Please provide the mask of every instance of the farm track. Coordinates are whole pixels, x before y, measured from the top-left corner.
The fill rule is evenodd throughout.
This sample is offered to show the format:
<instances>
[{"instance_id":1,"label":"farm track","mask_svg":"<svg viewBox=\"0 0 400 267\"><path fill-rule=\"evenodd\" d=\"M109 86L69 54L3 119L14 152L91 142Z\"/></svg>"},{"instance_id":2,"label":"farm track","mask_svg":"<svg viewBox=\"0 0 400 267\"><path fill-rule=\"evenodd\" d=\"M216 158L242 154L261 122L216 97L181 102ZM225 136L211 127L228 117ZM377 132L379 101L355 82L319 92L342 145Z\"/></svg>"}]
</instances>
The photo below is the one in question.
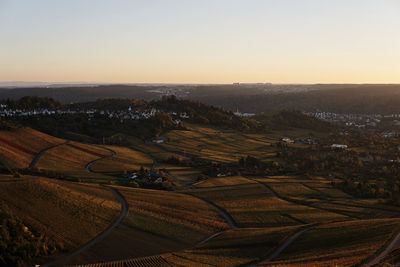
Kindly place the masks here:
<instances>
[{"instance_id":1,"label":"farm track","mask_svg":"<svg viewBox=\"0 0 400 267\"><path fill-rule=\"evenodd\" d=\"M49 263L41 265L47 267L60 265L64 265L63 263L75 256L81 253L100 241L108 235L115 228L120 224L127 214L128 212L129 206L124 197L117 190L113 188L107 187L107 189L111 191L121 204L121 211L119 217L104 231L93 239L87 243L82 247L68 255L64 256L64 257Z\"/></svg>"},{"instance_id":2,"label":"farm track","mask_svg":"<svg viewBox=\"0 0 400 267\"><path fill-rule=\"evenodd\" d=\"M385 248L377 255L372 259L366 262L368 263L362 266L371 267L376 265L393 251L400 243L400 231Z\"/></svg>"},{"instance_id":3,"label":"farm track","mask_svg":"<svg viewBox=\"0 0 400 267\"><path fill-rule=\"evenodd\" d=\"M249 266L258 266L259 264L263 264L267 263L275 258L279 256L282 251L291 244L300 236L305 232L314 228L318 224L313 224L315 225L308 226L304 228L301 229L287 239L286 239L284 243L277 248L268 258L257 263L256 265L252 264Z\"/></svg>"},{"instance_id":4,"label":"farm track","mask_svg":"<svg viewBox=\"0 0 400 267\"><path fill-rule=\"evenodd\" d=\"M219 215L223 217L226 221L232 230L233 229L238 228L237 224L236 223L229 213L222 208L218 206L212 202L206 199L193 195L189 193L183 193L193 197L201 200L205 202L214 208L215 208Z\"/></svg>"},{"instance_id":5,"label":"farm track","mask_svg":"<svg viewBox=\"0 0 400 267\"><path fill-rule=\"evenodd\" d=\"M351 218L356 219L361 219L356 217L355 217L343 212L337 211L339 210L323 208L314 206L308 203L306 203L302 201L296 200L281 196L267 185L254 179L246 177L248 179L256 182L262 186L271 194L275 197L282 200L298 205L300 205L312 208L330 212L334 213ZM331 202L326 202L329 203Z\"/></svg>"},{"instance_id":6,"label":"farm track","mask_svg":"<svg viewBox=\"0 0 400 267\"><path fill-rule=\"evenodd\" d=\"M28 168L29 170L33 169L33 168L36 164L42 155L47 151L62 145L67 144L70 142L69 140L62 143L51 146L41 150L38 154L37 153L31 162Z\"/></svg>"},{"instance_id":7,"label":"farm track","mask_svg":"<svg viewBox=\"0 0 400 267\"><path fill-rule=\"evenodd\" d=\"M234 220L228 212L227 212L223 209L212 202L203 198L193 195L189 193L181 193L184 194L189 195L193 197L201 200L216 209L216 210L221 217L223 217L231 228L232 229L238 228L235 221ZM157 165L157 161L153 158L153 165L151 170L153 173ZM202 241L195 245L195 247L199 245L202 243L207 242L203 240L204 241ZM209 237L205 240L208 240L217 235L215 234L210 237ZM169 173L168 175L171 177L172 177Z\"/></svg>"},{"instance_id":8,"label":"farm track","mask_svg":"<svg viewBox=\"0 0 400 267\"><path fill-rule=\"evenodd\" d=\"M94 173L96 173L95 171L91 170L91 165L100 160L112 157L116 155L116 152L114 150L104 147L102 147L102 148L107 150L111 152L111 155L103 157L101 157L92 161L88 163L87 164L85 167L87 171Z\"/></svg>"}]
</instances>

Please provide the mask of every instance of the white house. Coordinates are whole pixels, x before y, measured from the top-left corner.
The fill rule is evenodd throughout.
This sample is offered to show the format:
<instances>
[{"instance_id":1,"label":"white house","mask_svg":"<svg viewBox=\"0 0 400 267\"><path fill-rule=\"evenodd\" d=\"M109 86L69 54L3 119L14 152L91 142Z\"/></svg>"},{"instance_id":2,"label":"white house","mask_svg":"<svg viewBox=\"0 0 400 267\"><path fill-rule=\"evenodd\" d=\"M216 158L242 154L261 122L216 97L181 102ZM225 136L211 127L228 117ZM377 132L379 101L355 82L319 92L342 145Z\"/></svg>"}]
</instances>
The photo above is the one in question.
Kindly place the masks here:
<instances>
[{"instance_id":1,"label":"white house","mask_svg":"<svg viewBox=\"0 0 400 267\"><path fill-rule=\"evenodd\" d=\"M331 148L336 149L345 149L349 147L347 145L339 144L333 144L332 143Z\"/></svg>"}]
</instances>

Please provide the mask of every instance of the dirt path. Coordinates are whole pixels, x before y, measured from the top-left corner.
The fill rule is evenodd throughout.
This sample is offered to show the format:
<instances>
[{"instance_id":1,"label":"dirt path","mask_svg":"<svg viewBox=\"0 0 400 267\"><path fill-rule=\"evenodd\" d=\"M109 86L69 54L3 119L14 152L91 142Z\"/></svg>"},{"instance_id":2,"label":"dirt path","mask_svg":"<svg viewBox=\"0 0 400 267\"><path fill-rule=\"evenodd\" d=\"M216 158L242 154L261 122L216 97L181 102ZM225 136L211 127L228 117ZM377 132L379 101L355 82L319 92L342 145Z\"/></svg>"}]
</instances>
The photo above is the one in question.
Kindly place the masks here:
<instances>
[{"instance_id":1,"label":"dirt path","mask_svg":"<svg viewBox=\"0 0 400 267\"><path fill-rule=\"evenodd\" d=\"M116 189L107 187L114 195L118 200L121 204L121 211L120 215L114 223L110 225L107 229L86 244L82 247L68 255L64 257L49 263L41 265L46 267L51 266L63 265L63 263L75 256L79 254L100 241L105 237L113 230L118 226L125 217L127 215L129 206L125 199Z\"/></svg>"},{"instance_id":2,"label":"dirt path","mask_svg":"<svg viewBox=\"0 0 400 267\"><path fill-rule=\"evenodd\" d=\"M400 243L400 233L398 233L394 238L387 246L383 251L374 258L369 261L365 264L366 267L370 267L379 264L379 262L392 252Z\"/></svg>"},{"instance_id":3,"label":"dirt path","mask_svg":"<svg viewBox=\"0 0 400 267\"><path fill-rule=\"evenodd\" d=\"M67 141L65 142L51 146L41 150L38 154L37 153L31 162L28 168L29 170L33 169L33 168L36 164L42 155L47 151L62 145L69 143L69 141Z\"/></svg>"},{"instance_id":4,"label":"dirt path","mask_svg":"<svg viewBox=\"0 0 400 267\"><path fill-rule=\"evenodd\" d=\"M91 165L100 160L107 158L112 157L116 155L116 152L114 150L104 147L102 147L102 148L107 150L111 152L111 155L99 158L92 161L88 163L85 167L87 171L95 173L97 172L91 170Z\"/></svg>"}]
</instances>

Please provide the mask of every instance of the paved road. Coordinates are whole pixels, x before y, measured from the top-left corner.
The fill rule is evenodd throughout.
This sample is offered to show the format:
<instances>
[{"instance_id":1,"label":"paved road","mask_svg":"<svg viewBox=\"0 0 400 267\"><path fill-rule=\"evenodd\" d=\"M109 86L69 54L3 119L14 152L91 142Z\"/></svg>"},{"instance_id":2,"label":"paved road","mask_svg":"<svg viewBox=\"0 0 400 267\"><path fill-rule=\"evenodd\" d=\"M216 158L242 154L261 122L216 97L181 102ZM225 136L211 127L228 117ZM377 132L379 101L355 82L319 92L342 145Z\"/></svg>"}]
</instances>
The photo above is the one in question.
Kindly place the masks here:
<instances>
[{"instance_id":1,"label":"paved road","mask_svg":"<svg viewBox=\"0 0 400 267\"><path fill-rule=\"evenodd\" d=\"M301 235L305 232L315 227L317 225L312 225L301 229L291 236L279 247L266 259L258 263L258 264L262 264L266 263L279 256L282 251L291 244Z\"/></svg>"},{"instance_id":2,"label":"paved road","mask_svg":"<svg viewBox=\"0 0 400 267\"><path fill-rule=\"evenodd\" d=\"M365 266L370 267L376 265L383 259L393 251L400 243L400 233L398 233L395 237L389 244L381 253L371 260L365 264Z\"/></svg>"},{"instance_id":3,"label":"paved road","mask_svg":"<svg viewBox=\"0 0 400 267\"><path fill-rule=\"evenodd\" d=\"M31 162L28 168L29 170L33 169L33 168L43 154L47 151L59 146L69 143L69 141L67 141L65 142L51 146L41 150L37 155L36 153L36 155Z\"/></svg>"},{"instance_id":4,"label":"paved road","mask_svg":"<svg viewBox=\"0 0 400 267\"><path fill-rule=\"evenodd\" d=\"M229 213L228 213L223 209L212 202L208 200L188 193L186 194L196 198L197 198L205 202L213 207L217 210L218 214L222 216L226 221L232 230L233 229L238 228L235 221L234 220L230 215Z\"/></svg>"},{"instance_id":5,"label":"paved road","mask_svg":"<svg viewBox=\"0 0 400 267\"><path fill-rule=\"evenodd\" d=\"M311 205L303 201L292 199L278 195L274 190L264 183L261 182L251 178L245 177L248 179L256 182L265 188L269 193L275 197L285 201L288 202L298 205L300 205L316 209L338 214L344 216L351 218L359 219L360 218L356 218L349 215L344 212L339 211L334 209L324 208Z\"/></svg>"},{"instance_id":6,"label":"paved road","mask_svg":"<svg viewBox=\"0 0 400 267\"><path fill-rule=\"evenodd\" d=\"M120 224L123 219L124 219L128 212L128 208L129 208L128 204L124 198L116 189L107 187L121 203L121 211L120 215L116 221L111 225L103 232L99 235L90 241L85 245L79 249L68 255L55 261L42 265L40 266L46 266L44 267L52 266L61 265L66 261L79 254L95 244L100 241L105 237Z\"/></svg>"},{"instance_id":7,"label":"paved road","mask_svg":"<svg viewBox=\"0 0 400 267\"><path fill-rule=\"evenodd\" d=\"M99 158L92 161L88 163L85 167L87 171L95 173L95 172L91 170L91 165L100 160L107 158L112 157L116 155L116 152L114 150L104 147L102 147L102 148L107 150L111 152L111 155Z\"/></svg>"}]
</instances>

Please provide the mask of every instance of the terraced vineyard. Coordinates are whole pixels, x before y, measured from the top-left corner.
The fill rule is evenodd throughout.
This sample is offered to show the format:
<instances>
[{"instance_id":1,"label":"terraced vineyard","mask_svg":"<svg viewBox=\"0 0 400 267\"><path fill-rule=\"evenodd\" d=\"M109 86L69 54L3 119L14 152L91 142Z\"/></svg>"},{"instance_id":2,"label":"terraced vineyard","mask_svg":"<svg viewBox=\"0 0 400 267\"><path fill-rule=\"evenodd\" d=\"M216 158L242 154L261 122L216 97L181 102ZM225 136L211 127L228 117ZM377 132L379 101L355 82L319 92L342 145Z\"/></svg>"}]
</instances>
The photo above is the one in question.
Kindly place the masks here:
<instances>
[{"instance_id":1,"label":"terraced vineyard","mask_svg":"<svg viewBox=\"0 0 400 267\"><path fill-rule=\"evenodd\" d=\"M0 131L0 160L4 162L7 167L20 169L21 168L27 168L36 155L42 150L53 145L60 144L64 142L64 140L47 135L29 128L21 128L8 131Z\"/></svg>"},{"instance_id":2,"label":"terraced vineyard","mask_svg":"<svg viewBox=\"0 0 400 267\"><path fill-rule=\"evenodd\" d=\"M219 130L191 125L190 130L185 131L179 130L172 131L164 136L169 140L161 146L169 151L178 152L183 155L194 155L198 157L215 161L229 163L236 162L240 157L244 157L248 155L255 156L263 159L267 159L276 155L276 149L270 145L276 143L279 139L270 139L264 136L264 138L256 135L247 135L239 134L236 132L223 132Z\"/></svg>"},{"instance_id":3,"label":"terraced vineyard","mask_svg":"<svg viewBox=\"0 0 400 267\"><path fill-rule=\"evenodd\" d=\"M363 263L390 240L400 229L400 219L377 219L375 220L368 220L341 222L326 224L316 227L306 232L300 237L273 261L264 266L308 266L312 263L312 266L354 266Z\"/></svg>"},{"instance_id":4,"label":"terraced vineyard","mask_svg":"<svg viewBox=\"0 0 400 267\"><path fill-rule=\"evenodd\" d=\"M36 177L26 176L17 179L9 176L0 176L0 201L7 205L13 214L19 217L26 226L32 231L44 234L57 245L59 249L57 252L58 256L63 253L69 250L75 249L82 245L106 229L110 223L114 221L120 212L120 204L111 192L104 187L66 182L50 179ZM72 225L80 227L70 227Z\"/></svg>"},{"instance_id":5,"label":"terraced vineyard","mask_svg":"<svg viewBox=\"0 0 400 267\"><path fill-rule=\"evenodd\" d=\"M276 197L260 184L247 178L247 184L243 184L245 178L241 177L229 177L231 178L218 179L218 183L223 184L235 183L237 185L202 188L190 191L189 193L212 202L225 210L229 213L239 226L244 227L266 227L288 225L294 225L320 222L325 222L348 219L348 217L337 213L315 208L308 206L294 203L283 200ZM205 183L212 183L211 180Z\"/></svg>"},{"instance_id":6,"label":"terraced vineyard","mask_svg":"<svg viewBox=\"0 0 400 267\"><path fill-rule=\"evenodd\" d=\"M74 142L68 142L70 143L63 144L45 152L40 158L36 164L36 168L40 171L60 173L68 177L84 178L85 177L89 178L93 177L98 178L107 177L100 174L95 174L88 171L86 167L89 163L95 160L110 156L113 154L108 150L99 146L85 144Z\"/></svg>"},{"instance_id":7,"label":"terraced vineyard","mask_svg":"<svg viewBox=\"0 0 400 267\"><path fill-rule=\"evenodd\" d=\"M9 168L28 168L35 157L34 170L45 174L58 173L63 178L74 178L81 181L90 181L91 185L32 176L4 175L0 177L0 202L11 210L9 217L17 216L30 232L45 233L49 246L57 248L46 257L36 259L35 263L47 263L55 259L62 259L54 265L97 266L243 266L248 265L275 266L358 266L371 262L393 242L395 248L383 256L383 262L394 263L399 261L399 250L394 239L400 231L400 208L377 199L363 199L354 197L333 186L337 179L308 175L292 175L244 177L239 175L213 178L204 174L205 167L192 164L193 156L203 158L218 164L229 163L232 167L241 156L253 155L263 161L280 161L276 156L276 136L233 132L193 125L188 125L187 129L169 131L164 138L169 141L161 145L137 141L132 148L124 147L93 145L54 138L27 128L0 134L1 151L0 155ZM153 166L172 183L170 191L128 187L116 185L131 185L122 174L128 171L137 171L142 166L148 170ZM171 157L179 158L185 162L172 163ZM36 142L32 145L25 140L30 138ZM106 184L112 191L95 183ZM86 243L94 238L95 242Z\"/></svg>"},{"instance_id":8,"label":"terraced vineyard","mask_svg":"<svg viewBox=\"0 0 400 267\"><path fill-rule=\"evenodd\" d=\"M115 173L127 171L138 170L142 167L150 169L154 161L148 155L138 151L131 149L122 147L112 146L106 146L104 147L110 149L116 153L116 155L112 157L108 157L101 160L97 161L91 165L91 170L95 172L108 173Z\"/></svg>"}]
</instances>

